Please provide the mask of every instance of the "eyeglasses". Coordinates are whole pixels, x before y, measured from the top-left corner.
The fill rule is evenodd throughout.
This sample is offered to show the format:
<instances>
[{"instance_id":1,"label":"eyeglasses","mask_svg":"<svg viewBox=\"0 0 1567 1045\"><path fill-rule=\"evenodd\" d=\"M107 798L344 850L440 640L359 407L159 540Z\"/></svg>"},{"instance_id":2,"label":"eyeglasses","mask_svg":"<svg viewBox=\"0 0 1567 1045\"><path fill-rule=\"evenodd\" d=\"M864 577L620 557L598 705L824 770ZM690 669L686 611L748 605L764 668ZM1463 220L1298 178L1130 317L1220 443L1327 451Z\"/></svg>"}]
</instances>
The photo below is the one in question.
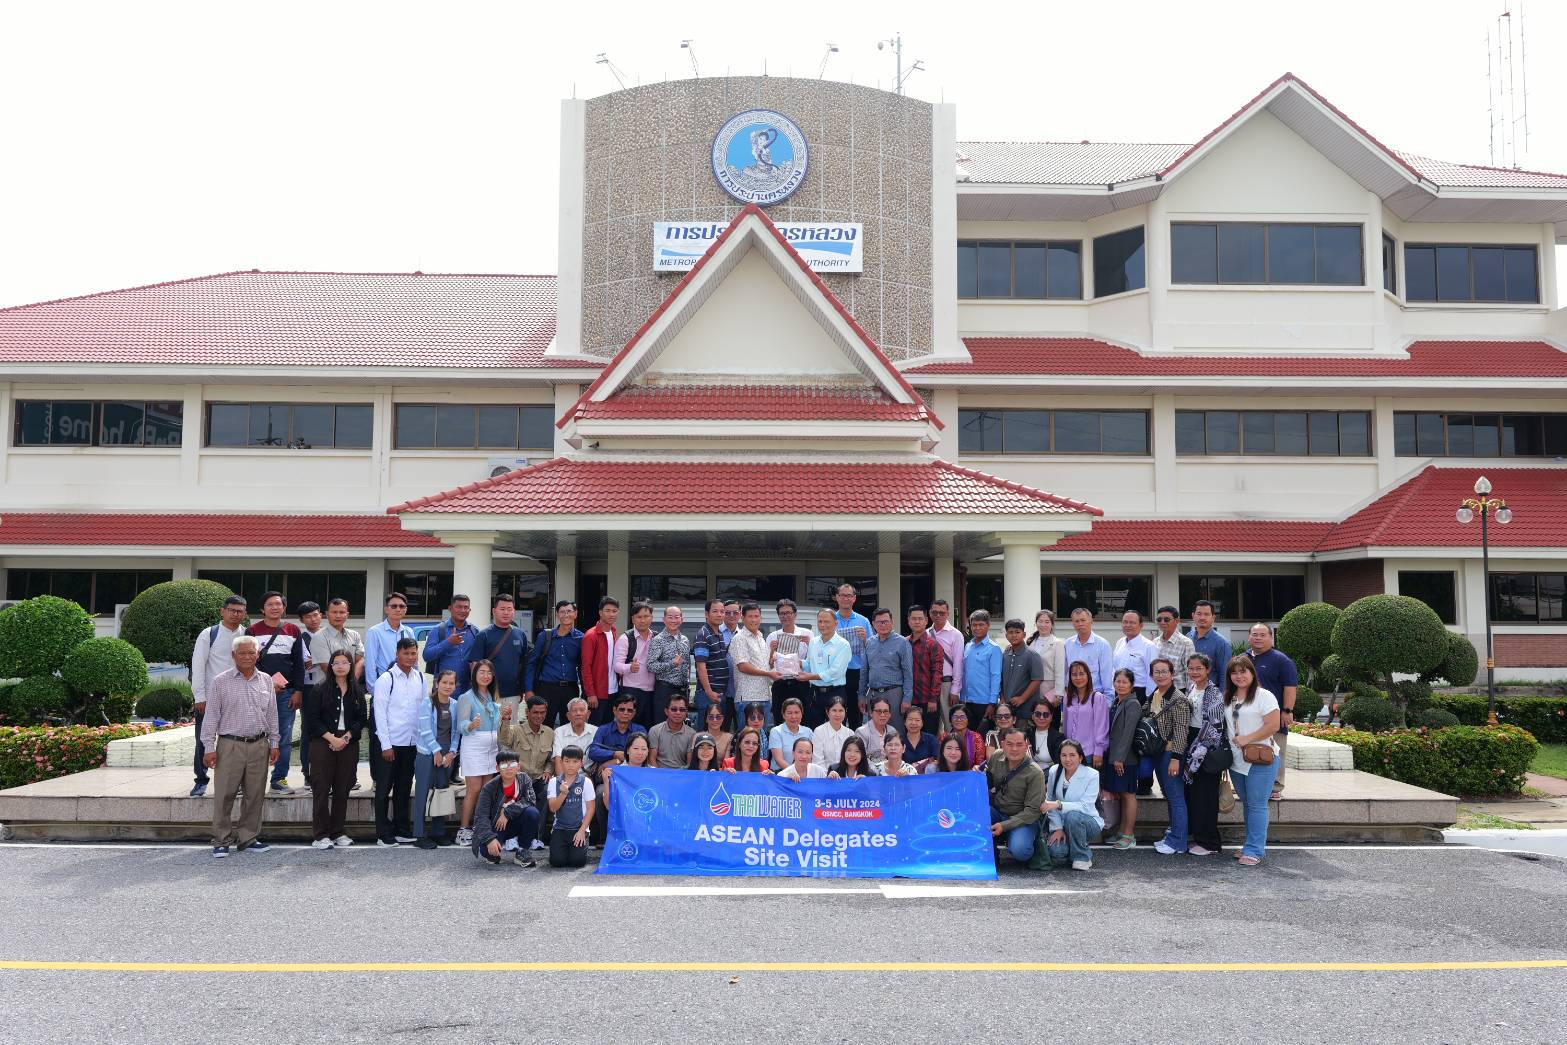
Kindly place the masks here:
<instances>
[{"instance_id":1,"label":"eyeglasses","mask_svg":"<svg viewBox=\"0 0 1567 1045\"><path fill-rule=\"evenodd\" d=\"M388 609L396 608L397 609L407 609L407 604L403 603L390 603L386 605Z\"/></svg>"},{"instance_id":2,"label":"eyeglasses","mask_svg":"<svg viewBox=\"0 0 1567 1045\"><path fill-rule=\"evenodd\" d=\"M1158 623L1172 623L1176 618L1168 616L1161 616L1156 618Z\"/></svg>"},{"instance_id":3,"label":"eyeglasses","mask_svg":"<svg viewBox=\"0 0 1567 1045\"><path fill-rule=\"evenodd\" d=\"M1037 710L1032 713L1032 717L1037 718L1047 718L1051 717L1051 713L1043 710Z\"/></svg>"}]
</instances>

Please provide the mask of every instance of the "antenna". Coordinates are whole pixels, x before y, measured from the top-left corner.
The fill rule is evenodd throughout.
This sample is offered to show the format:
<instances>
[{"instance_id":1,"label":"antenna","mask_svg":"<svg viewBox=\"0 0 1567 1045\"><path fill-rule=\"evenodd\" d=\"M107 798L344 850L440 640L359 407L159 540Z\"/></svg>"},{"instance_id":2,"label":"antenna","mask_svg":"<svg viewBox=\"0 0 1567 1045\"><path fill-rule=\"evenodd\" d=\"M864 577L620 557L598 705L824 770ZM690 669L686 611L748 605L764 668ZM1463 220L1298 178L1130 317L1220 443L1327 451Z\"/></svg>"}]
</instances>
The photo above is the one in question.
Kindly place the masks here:
<instances>
[{"instance_id":1,"label":"antenna","mask_svg":"<svg viewBox=\"0 0 1567 1045\"><path fill-rule=\"evenodd\" d=\"M1497 15L1492 50L1493 30L1487 29L1487 77L1492 165L1517 168L1528 153L1529 141L1527 106L1526 51L1523 23L1523 7L1519 2L1516 20L1511 10L1505 9Z\"/></svg>"},{"instance_id":2,"label":"antenna","mask_svg":"<svg viewBox=\"0 0 1567 1045\"><path fill-rule=\"evenodd\" d=\"M831 55L838 52L838 47L834 44L830 42L826 44L826 50L822 58L819 69L818 76L819 81L824 77L825 70Z\"/></svg>"},{"instance_id":3,"label":"antenna","mask_svg":"<svg viewBox=\"0 0 1567 1045\"><path fill-rule=\"evenodd\" d=\"M604 65L616 80L621 89L626 89L626 84L622 72L609 58L606 52L600 52L597 56L595 64Z\"/></svg>"},{"instance_id":4,"label":"antenna","mask_svg":"<svg viewBox=\"0 0 1567 1045\"><path fill-rule=\"evenodd\" d=\"M698 62L694 47L692 47L693 39L683 39L680 44L681 48L687 50L693 70L693 78L700 78L700 74Z\"/></svg>"},{"instance_id":5,"label":"antenna","mask_svg":"<svg viewBox=\"0 0 1567 1045\"><path fill-rule=\"evenodd\" d=\"M903 69L903 45L900 33L895 33L894 37L878 41L876 47L880 50L889 45L893 48L895 59L895 69L894 90L899 96L904 93L903 86L908 76L925 69L922 62L917 60L909 69L906 74Z\"/></svg>"}]
</instances>

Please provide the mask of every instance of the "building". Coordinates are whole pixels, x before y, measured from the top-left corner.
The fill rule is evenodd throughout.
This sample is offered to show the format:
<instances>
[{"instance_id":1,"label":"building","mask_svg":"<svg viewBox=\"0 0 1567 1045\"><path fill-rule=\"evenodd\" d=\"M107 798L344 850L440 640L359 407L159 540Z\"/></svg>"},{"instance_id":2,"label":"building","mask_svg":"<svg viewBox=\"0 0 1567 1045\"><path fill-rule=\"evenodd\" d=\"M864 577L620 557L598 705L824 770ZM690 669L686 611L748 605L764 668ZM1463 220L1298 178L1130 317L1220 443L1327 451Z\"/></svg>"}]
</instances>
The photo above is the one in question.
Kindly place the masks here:
<instances>
[{"instance_id":1,"label":"building","mask_svg":"<svg viewBox=\"0 0 1567 1045\"><path fill-rule=\"evenodd\" d=\"M857 580L867 601L899 607L938 596L1019 616L1087 604L1103 617L1211 597L1235 629L1316 597L1339 603L1379 590L1417 595L1475 640L1491 612L1503 677L1560 676L1567 654L1567 325L1559 306L1555 246L1567 240L1567 177L1443 162L1390 149L1297 78L1286 74L1192 145L957 142L955 108L827 81L757 78L676 81L562 104L559 274L552 276L237 272L0 310L0 557L9 599L51 591L78 599L112 625L113 608L154 579L207 575L251 594L277 586L294 602L340 593L373 616L386 590L406 591L416 617L436 618L450 592L514 591L540 623L552 598L621 595L692 604L715 592L821 604L840 579ZM1491 592L1485 592L1477 533L1453 514L1482 472L1516 517L1492 531Z\"/></svg>"}]
</instances>

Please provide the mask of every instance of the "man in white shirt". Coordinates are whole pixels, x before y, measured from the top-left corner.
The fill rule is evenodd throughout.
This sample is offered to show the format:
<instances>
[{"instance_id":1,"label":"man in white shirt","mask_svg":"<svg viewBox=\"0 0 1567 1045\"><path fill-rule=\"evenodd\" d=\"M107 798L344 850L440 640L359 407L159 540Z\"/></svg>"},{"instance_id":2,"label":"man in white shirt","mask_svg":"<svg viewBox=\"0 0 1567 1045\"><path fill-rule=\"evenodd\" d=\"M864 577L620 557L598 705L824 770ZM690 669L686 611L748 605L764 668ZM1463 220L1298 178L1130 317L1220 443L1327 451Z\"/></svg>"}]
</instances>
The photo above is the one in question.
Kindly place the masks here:
<instances>
[{"instance_id":1,"label":"man in white shirt","mask_svg":"<svg viewBox=\"0 0 1567 1045\"><path fill-rule=\"evenodd\" d=\"M419 645L415 638L401 638L396 643L394 665L375 680L373 709L376 734L385 768L376 781L375 810L378 845L388 846L414 843L411 819L411 799L416 753L417 722L421 707L430 690L429 678L418 669Z\"/></svg>"},{"instance_id":2,"label":"man in white shirt","mask_svg":"<svg viewBox=\"0 0 1567 1045\"><path fill-rule=\"evenodd\" d=\"M1142 634L1144 621L1141 613L1136 610L1127 610L1123 615L1121 623L1123 634L1113 649L1113 670L1130 669L1134 676L1134 688L1140 700L1152 689L1150 662L1158 656L1158 647ZM1113 680L1108 680L1105 692L1111 691L1108 687Z\"/></svg>"},{"instance_id":3,"label":"man in white shirt","mask_svg":"<svg viewBox=\"0 0 1567 1045\"><path fill-rule=\"evenodd\" d=\"M237 595L230 595L220 608L220 622L204 630L197 636L190 662L191 685L194 699L195 729L194 784L189 793L190 797L203 797L209 784L209 772L204 763L205 750L201 736L206 707L206 693L211 680L224 671L233 669L232 641L245 633L246 599Z\"/></svg>"},{"instance_id":4,"label":"man in white shirt","mask_svg":"<svg viewBox=\"0 0 1567 1045\"><path fill-rule=\"evenodd\" d=\"M554 772L557 776L562 774L561 756L566 747L575 746L585 754L591 744L597 729L588 723L590 710L586 700L578 696L568 701L566 708L566 723L555 729L552 752Z\"/></svg>"},{"instance_id":5,"label":"man in white shirt","mask_svg":"<svg viewBox=\"0 0 1567 1045\"><path fill-rule=\"evenodd\" d=\"M729 653L737 672L735 702L736 721L743 723L747 704L762 704L764 713L764 728L771 729L771 685L780 675L770 667L770 648L766 638L760 631L761 617L760 607L754 603L746 603L742 609L743 626L730 642Z\"/></svg>"}]
</instances>

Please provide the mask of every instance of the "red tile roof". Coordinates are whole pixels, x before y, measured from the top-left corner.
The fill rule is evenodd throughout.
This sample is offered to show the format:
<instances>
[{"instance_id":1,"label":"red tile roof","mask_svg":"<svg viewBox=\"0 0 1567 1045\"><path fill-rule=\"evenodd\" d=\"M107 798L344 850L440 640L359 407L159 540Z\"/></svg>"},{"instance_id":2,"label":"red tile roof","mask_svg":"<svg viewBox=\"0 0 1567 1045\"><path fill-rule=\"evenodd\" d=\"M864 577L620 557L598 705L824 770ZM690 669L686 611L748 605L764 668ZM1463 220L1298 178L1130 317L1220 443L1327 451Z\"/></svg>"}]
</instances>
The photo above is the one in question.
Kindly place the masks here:
<instances>
[{"instance_id":1,"label":"red tile roof","mask_svg":"<svg viewBox=\"0 0 1567 1045\"><path fill-rule=\"evenodd\" d=\"M1112 520L1097 521L1091 531L1069 535L1044 551L1051 552L1204 552L1310 554L1334 527L1335 523L1274 520L1219 520L1187 519L1161 520Z\"/></svg>"},{"instance_id":2,"label":"red tile roof","mask_svg":"<svg viewBox=\"0 0 1567 1045\"><path fill-rule=\"evenodd\" d=\"M1400 378L1468 377L1567 378L1567 353L1544 341L1421 341L1410 344L1406 356L1383 358L1368 357L1184 355L1143 355L1136 350L1089 338L1009 337L965 338L972 361L933 362L905 370L910 377L942 375L1169 377L1173 376L1310 378L1319 377L1377 377Z\"/></svg>"},{"instance_id":3,"label":"red tile roof","mask_svg":"<svg viewBox=\"0 0 1567 1045\"><path fill-rule=\"evenodd\" d=\"M395 518L384 515L163 514L106 513L32 513L6 512L0 515L0 545L95 545L231 547L436 548L445 547L432 536L403 530Z\"/></svg>"},{"instance_id":4,"label":"red tile roof","mask_svg":"<svg viewBox=\"0 0 1567 1045\"><path fill-rule=\"evenodd\" d=\"M545 357L555 330L555 276L237 271L0 310L0 362L225 365L267 363L299 366L496 367L597 367L600 361Z\"/></svg>"},{"instance_id":5,"label":"red tile roof","mask_svg":"<svg viewBox=\"0 0 1567 1045\"><path fill-rule=\"evenodd\" d=\"M923 400L901 405L878 389L813 386L660 385L627 387L602 402L579 401L572 415L579 420L620 419L655 420L926 421L932 418Z\"/></svg>"},{"instance_id":6,"label":"red tile roof","mask_svg":"<svg viewBox=\"0 0 1567 1045\"><path fill-rule=\"evenodd\" d=\"M971 514L1044 515L1071 513L1103 514L1096 507L937 460L911 463L842 463L702 462L604 461L557 458L532 467L392 507L390 513L558 515L702 513L739 515L782 514L809 517L831 514L868 515L958 515Z\"/></svg>"},{"instance_id":7,"label":"red tile roof","mask_svg":"<svg viewBox=\"0 0 1567 1045\"><path fill-rule=\"evenodd\" d=\"M1464 499L1474 497L1473 484L1482 473L1494 485L1490 496L1502 498L1514 512L1511 524L1489 526L1490 544L1505 547L1567 547L1567 468L1454 467L1430 466L1338 524L1316 549L1319 553L1359 547L1452 546L1479 547L1479 523L1460 524L1454 515Z\"/></svg>"}]
</instances>

